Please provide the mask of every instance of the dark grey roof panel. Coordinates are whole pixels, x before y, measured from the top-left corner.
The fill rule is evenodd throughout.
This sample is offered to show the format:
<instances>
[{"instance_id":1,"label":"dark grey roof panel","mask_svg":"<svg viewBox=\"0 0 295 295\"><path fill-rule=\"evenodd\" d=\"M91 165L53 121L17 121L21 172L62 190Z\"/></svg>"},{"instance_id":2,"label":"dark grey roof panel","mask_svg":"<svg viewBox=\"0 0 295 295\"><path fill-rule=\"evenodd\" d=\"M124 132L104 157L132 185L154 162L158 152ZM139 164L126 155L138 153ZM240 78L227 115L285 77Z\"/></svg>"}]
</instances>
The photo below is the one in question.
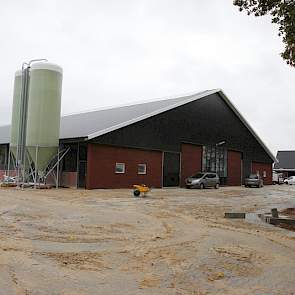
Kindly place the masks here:
<instances>
[{"instance_id":1,"label":"dark grey roof panel","mask_svg":"<svg viewBox=\"0 0 295 295\"><path fill-rule=\"evenodd\" d=\"M277 155L276 159L277 158L279 162L275 164L274 168L277 169L295 169L295 151L278 151Z\"/></svg>"}]
</instances>

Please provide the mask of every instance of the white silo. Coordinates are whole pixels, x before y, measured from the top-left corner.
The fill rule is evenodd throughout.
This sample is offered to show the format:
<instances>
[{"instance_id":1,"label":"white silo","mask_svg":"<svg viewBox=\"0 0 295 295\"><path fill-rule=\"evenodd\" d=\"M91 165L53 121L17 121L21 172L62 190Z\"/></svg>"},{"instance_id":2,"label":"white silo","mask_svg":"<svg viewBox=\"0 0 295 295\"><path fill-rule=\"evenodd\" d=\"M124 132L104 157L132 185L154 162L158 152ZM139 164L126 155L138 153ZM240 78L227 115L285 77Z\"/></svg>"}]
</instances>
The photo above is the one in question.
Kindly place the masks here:
<instances>
[{"instance_id":1,"label":"white silo","mask_svg":"<svg viewBox=\"0 0 295 295\"><path fill-rule=\"evenodd\" d=\"M13 96L12 117L11 121L10 142L10 150L11 152L14 156L16 158L19 131L20 123L21 98L22 82L22 71L20 70L15 73L14 83Z\"/></svg>"},{"instance_id":2,"label":"white silo","mask_svg":"<svg viewBox=\"0 0 295 295\"><path fill-rule=\"evenodd\" d=\"M62 83L62 68L58 65L46 62L33 63L30 69L30 79L28 97L28 111L26 137L26 148L34 164L39 176L44 176L44 172L50 161L58 152L60 124L61 101Z\"/></svg>"}]
</instances>

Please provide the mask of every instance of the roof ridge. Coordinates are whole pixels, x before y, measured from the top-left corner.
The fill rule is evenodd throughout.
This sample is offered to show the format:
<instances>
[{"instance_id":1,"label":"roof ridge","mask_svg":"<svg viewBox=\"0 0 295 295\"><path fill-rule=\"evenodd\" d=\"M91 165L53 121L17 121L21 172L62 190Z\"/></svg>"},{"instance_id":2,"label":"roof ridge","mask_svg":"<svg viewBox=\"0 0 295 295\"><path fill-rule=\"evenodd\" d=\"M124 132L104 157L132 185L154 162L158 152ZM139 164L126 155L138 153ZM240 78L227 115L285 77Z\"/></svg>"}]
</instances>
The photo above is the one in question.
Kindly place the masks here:
<instances>
[{"instance_id":1,"label":"roof ridge","mask_svg":"<svg viewBox=\"0 0 295 295\"><path fill-rule=\"evenodd\" d=\"M178 98L182 98L182 100L180 103L179 101L167 106L160 107L159 109L146 113L128 120L112 126L90 134L88 134L88 139L92 139L93 138L115 130L126 126L137 122L148 118L152 116L157 115L164 112L193 101L204 97L208 95L222 91L221 89L215 89L213 90L208 90L201 92L180 97L176 97L175 99Z\"/></svg>"},{"instance_id":2,"label":"roof ridge","mask_svg":"<svg viewBox=\"0 0 295 295\"><path fill-rule=\"evenodd\" d=\"M189 92L181 94L166 96L150 99L145 99L145 100L129 102L116 105L113 105L107 106L91 109L75 112L60 115L62 116L60 117L65 117L75 115L89 113L99 111L115 109L131 106L134 106L138 105L151 103L155 102L166 101L175 99L179 99L183 98L184 99L189 96L198 95L202 93L214 91L219 91L220 89L216 88L218 89L210 89L202 91L197 91Z\"/></svg>"}]
</instances>

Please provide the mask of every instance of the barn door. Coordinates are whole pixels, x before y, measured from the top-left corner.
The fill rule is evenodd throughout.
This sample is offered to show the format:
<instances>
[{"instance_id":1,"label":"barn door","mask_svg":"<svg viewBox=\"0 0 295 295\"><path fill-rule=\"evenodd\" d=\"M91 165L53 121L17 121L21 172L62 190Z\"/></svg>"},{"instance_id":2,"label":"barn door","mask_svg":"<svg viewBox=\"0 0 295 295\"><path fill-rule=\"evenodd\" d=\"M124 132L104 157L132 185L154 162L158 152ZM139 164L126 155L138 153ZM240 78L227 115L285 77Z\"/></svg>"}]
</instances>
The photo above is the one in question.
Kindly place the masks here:
<instances>
[{"instance_id":1,"label":"barn door","mask_svg":"<svg viewBox=\"0 0 295 295\"><path fill-rule=\"evenodd\" d=\"M78 176L79 174L78 179L78 187L81 188L85 188L86 186L86 179L87 165L87 161L79 161L79 171Z\"/></svg>"},{"instance_id":2,"label":"barn door","mask_svg":"<svg viewBox=\"0 0 295 295\"><path fill-rule=\"evenodd\" d=\"M166 187L170 187L179 186L180 182L180 153L166 152L164 152L163 171L163 186Z\"/></svg>"}]
</instances>

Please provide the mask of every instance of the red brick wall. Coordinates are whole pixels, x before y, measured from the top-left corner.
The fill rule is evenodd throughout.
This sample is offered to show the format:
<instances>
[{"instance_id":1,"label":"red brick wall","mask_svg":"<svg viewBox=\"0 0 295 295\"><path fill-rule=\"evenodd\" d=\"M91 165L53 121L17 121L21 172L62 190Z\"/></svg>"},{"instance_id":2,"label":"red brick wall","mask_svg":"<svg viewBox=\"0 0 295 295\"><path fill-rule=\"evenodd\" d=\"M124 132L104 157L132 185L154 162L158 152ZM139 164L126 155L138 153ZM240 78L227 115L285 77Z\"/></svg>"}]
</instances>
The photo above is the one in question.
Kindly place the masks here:
<instances>
[{"instance_id":1,"label":"red brick wall","mask_svg":"<svg viewBox=\"0 0 295 295\"><path fill-rule=\"evenodd\" d=\"M62 172L61 176L60 185L65 187L76 188L77 188L77 181L78 173L76 172Z\"/></svg>"},{"instance_id":2,"label":"red brick wall","mask_svg":"<svg viewBox=\"0 0 295 295\"><path fill-rule=\"evenodd\" d=\"M263 182L264 182L265 185L269 185L272 184L272 164L270 163L264 163L256 162L252 162L252 169L251 167L252 173L256 174L258 170L261 177L263 177ZM264 177L263 176L263 172L266 171L266 177Z\"/></svg>"},{"instance_id":3,"label":"red brick wall","mask_svg":"<svg viewBox=\"0 0 295 295\"><path fill-rule=\"evenodd\" d=\"M182 144L181 149L181 186L185 186L185 178L186 178L197 172L202 171L202 146L195 145L191 144Z\"/></svg>"},{"instance_id":4,"label":"red brick wall","mask_svg":"<svg viewBox=\"0 0 295 295\"><path fill-rule=\"evenodd\" d=\"M241 152L228 150L228 161L227 165L228 165L227 169L228 173L227 180L227 185L233 186L237 186L241 185Z\"/></svg>"},{"instance_id":5,"label":"red brick wall","mask_svg":"<svg viewBox=\"0 0 295 295\"><path fill-rule=\"evenodd\" d=\"M143 183L152 187L162 187L162 152L127 148L115 147L96 144L88 144L87 166L86 187L87 189L102 188L131 188L133 184L139 184ZM121 163L125 163L125 174L115 174L115 166L116 162ZM138 164L142 164L147 163L147 175L137 175Z\"/></svg>"}]
</instances>

